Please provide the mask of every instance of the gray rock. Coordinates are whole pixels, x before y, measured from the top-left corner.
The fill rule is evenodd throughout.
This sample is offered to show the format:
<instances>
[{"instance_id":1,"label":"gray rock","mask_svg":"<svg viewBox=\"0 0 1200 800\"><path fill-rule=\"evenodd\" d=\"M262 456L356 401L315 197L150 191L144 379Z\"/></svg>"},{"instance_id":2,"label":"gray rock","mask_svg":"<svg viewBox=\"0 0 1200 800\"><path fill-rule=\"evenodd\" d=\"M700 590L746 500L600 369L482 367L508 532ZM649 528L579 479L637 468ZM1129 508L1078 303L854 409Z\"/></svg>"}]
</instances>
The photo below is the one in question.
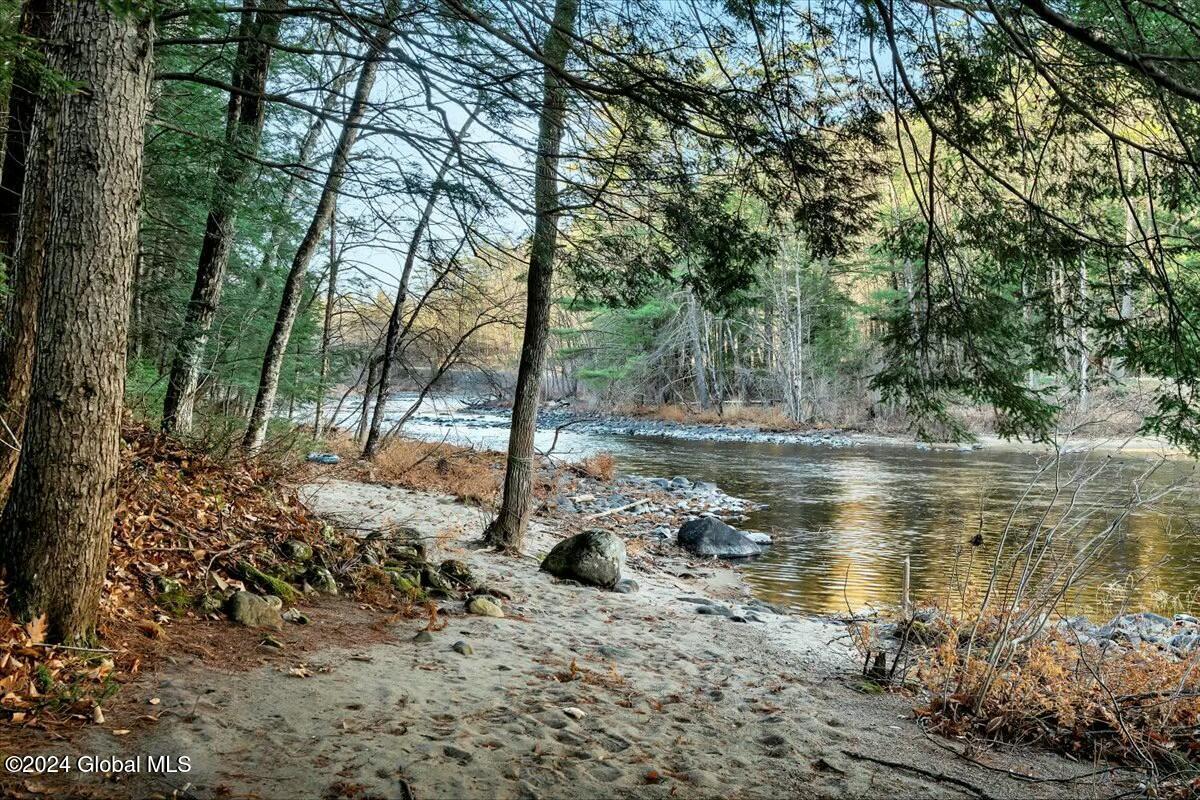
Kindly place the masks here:
<instances>
[{"instance_id":1,"label":"gray rock","mask_svg":"<svg viewBox=\"0 0 1200 800\"><path fill-rule=\"evenodd\" d=\"M710 604L708 605L700 605L696 607L696 613L703 615L731 617L733 612L727 607L719 604Z\"/></svg>"},{"instance_id":2,"label":"gray rock","mask_svg":"<svg viewBox=\"0 0 1200 800\"><path fill-rule=\"evenodd\" d=\"M671 482L665 478L648 478L648 482L656 486L661 489L667 489L671 488Z\"/></svg>"},{"instance_id":3,"label":"gray rock","mask_svg":"<svg viewBox=\"0 0 1200 800\"><path fill-rule=\"evenodd\" d=\"M276 611L281 612L283 607L283 602L281 598L275 595L266 595L261 598Z\"/></svg>"},{"instance_id":4,"label":"gray rock","mask_svg":"<svg viewBox=\"0 0 1200 800\"><path fill-rule=\"evenodd\" d=\"M233 621L249 627L279 629L283 628L283 622L279 608L270 603L266 598L247 591L238 591L231 596L226 607L227 613Z\"/></svg>"},{"instance_id":5,"label":"gray rock","mask_svg":"<svg viewBox=\"0 0 1200 800\"><path fill-rule=\"evenodd\" d=\"M421 630L413 638L413 642L422 644L434 642L434 638L429 630Z\"/></svg>"},{"instance_id":6,"label":"gray rock","mask_svg":"<svg viewBox=\"0 0 1200 800\"><path fill-rule=\"evenodd\" d=\"M338 585L332 574L327 568L320 566L316 566L310 570L307 577L307 581L318 593L330 595L338 595Z\"/></svg>"},{"instance_id":7,"label":"gray rock","mask_svg":"<svg viewBox=\"0 0 1200 800\"><path fill-rule=\"evenodd\" d=\"M723 558L736 558L747 557L761 554L762 549L745 535L713 517L703 517L686 522L680 529L678 535L679 546L697 555L704 556L715 556Z\"/></svg>"},{"instance_id":8,"label":"gray rock","mask_svg":"<svg viewBox=\"0 0 1200 800\"><path fill-rule=\"evenodd\" d=\"M617 536L607 531L591 530L558 542L543 561L540 567L556 577L577 580L583 583L608 588L615 586L621 578L626 558L625 543Z\"/></svg>"},{"instance_id":9,"label":"gray rock","mask_svg":"<svg viewBox=\"0 0 1200 800\"><path fill-rule=\"evenodd\" d=\"M613 591L620 593L636 593L640 588L636 581L629 579L623 579L614 584Z\"/></svg>"},{"instance_id":10,"label":"gray rock","mask_svg":"<svg viewBox=\"0 0 1200 800\"><path fill-rule=\"evenodd\" d=\"M1190 614L1181 613L1174 616L1174 621L1176 624L1187 625L1200 625L1200 619Z\"/></svg>"},{"instance_id":11,"label":"gray rock","mask_svg":"<svg viewBox=\"0 0 1200 800\"><path fill-rule=\"evenodd\" d=\"M1183 633L1172 636L1166 643L1180 655L1184 656L1196 650L1200 649L1200 633Z\"/></svg>"},{"instance_id":12,"label":"gray rock","mask_svg":"<svg viewBox=\"0 0 1200 800\"><path fill-rule=\"evenodd\" d=\"M698 481L694 483L692 488L697 492L711 495L719 493L718 486L714 483L702 481Z\"/></svg>"},{"instance_id":13,"label":"gray rock","mask_svg":"<svg viewBox=\"0 0 1200 800\"><path fill-rule=\"evenodd\" d=\"M1140 612L1117 616L1094 633L1097 637L1130 644L1135 646L1143 640L1153 641L1167 633L1173 626L1173 621L1160 615L1148 612Z\"/></svg>"},{"instance_id":14,"label":"gray rock","mask_svg":"<svg viewBox=\"0 0 1200 800\"><path fill-rule=\"evenodd\" d=\"M281 548L286 557L293 561L304 562L310 561L313 557L313 548L305 542L298 540L286 540L281 547Z\"/></svg>"},{"instance_id":15,"label":"gray rock","mask_svg":"<svg viewBox=\"0 0 1200 800\"><path fill-rule=\"evenodd\" d=\"M688 478L681 476L676 476L671 479L669 486L673 489L686 489L691 488L692 483Z\"/></svg>"},{"instance_id":16,"label":"gray rock","mask_svg":"<svg viewBox=\"0 0 1200 800\"><path fill-rule=\"evenodd\" d=\"M742 533L754 543L760 545L768 545L772 543L772 537L767 533L759 531L747 531Z\"/></svg>"},{"instance_id":17,"label":"gray rock","mask_svg":"<svg viewBox=\"0 0 1200 800\"><path fill-rule=\"evenodd\" d=\"M452 649L456 652L463 655L468 656L473 654L473 649L469 643L460 640L455 642L452 646Z\"/></svg>"},{"instance_id":18,"label":"gray rock","mask_svg":"<svg viewBox=\"0 0 1200 800\"><path fill-rule=\"evenodd\" d=\"M290 608L282 613L281 617L286 622L303 625L309 624L310 620L307 616L295 608Z\"/></svg>"}]
</instances>

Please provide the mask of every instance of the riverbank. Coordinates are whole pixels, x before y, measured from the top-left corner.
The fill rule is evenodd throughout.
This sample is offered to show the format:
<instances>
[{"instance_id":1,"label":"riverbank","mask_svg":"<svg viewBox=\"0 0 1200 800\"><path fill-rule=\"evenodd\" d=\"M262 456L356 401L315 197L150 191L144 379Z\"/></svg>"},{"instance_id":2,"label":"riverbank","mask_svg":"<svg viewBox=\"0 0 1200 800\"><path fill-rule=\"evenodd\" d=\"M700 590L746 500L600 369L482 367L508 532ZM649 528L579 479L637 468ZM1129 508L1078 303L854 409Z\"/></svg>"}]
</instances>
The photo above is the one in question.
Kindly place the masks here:
<instances>
[{"instance_id":1,"label":"riverbank","mask_svg":"<svg viewBox=\"0 0 1200 800\"><path fill-rule=\"evenodd\" d=\"M751 421L730 424L656 418L651 414L634 416L561 407L549 407L539 413L538 424L543 429L563 428L601 435L618 435L665 438L692 441L741 442L780 445L799 445L845 448L861 446L884 447L910 447L922 450L970 451L983 449L1051 453L1057 446L1064 454L1096 450L1134 455L1152 455L1187 458L1186 452L1161 438L1134 434L1110 435L1091 435L1083 428L1071 434L1061 433L1055 444L1005 439L993 434L979 433L974 442L948 443L932 443L917 441L912 435L899 433L876 433L845 429L781 430Z\"/></svg>"},{"instance_id":2,"label":"riverbank","mask_svg":"<svg viewBox=\"0 0 1200 800\"><path fill-rule=\"evenodd\" d=\"M461 562L493 592L505 615L497 618L467 614L460 601L439 602L437 614L424 621L373 614L370 605L333 598L304 600L307 625L288 625L268 648L223 622L227 641L219 654L186 649L137 678L107 710L108 721L67 738L33 731L25 743L31 753L188 755L187 774L56 775L13 784L15 792L68 788L82 796L471 798L730 797L858 797L882 791L897 797L1091 797L1117 794L1120 777L1034 749L959 752L959 744L925 736L905 699L864 691L856 656L841 625L778 613L751 598L735 569L663 546L659 553L629 545L628 574L638 591L623 595L556 580L538 569L539 559L563 536L595 525L594 513L539 513L520 559L474 549L486 513L449 497L329 477L304 486L303 497L313 511L370 540L400 528L426 545L430 562L448 558ZM622 525L617 512L601 518Z\"/></svg>"}]
</instances>

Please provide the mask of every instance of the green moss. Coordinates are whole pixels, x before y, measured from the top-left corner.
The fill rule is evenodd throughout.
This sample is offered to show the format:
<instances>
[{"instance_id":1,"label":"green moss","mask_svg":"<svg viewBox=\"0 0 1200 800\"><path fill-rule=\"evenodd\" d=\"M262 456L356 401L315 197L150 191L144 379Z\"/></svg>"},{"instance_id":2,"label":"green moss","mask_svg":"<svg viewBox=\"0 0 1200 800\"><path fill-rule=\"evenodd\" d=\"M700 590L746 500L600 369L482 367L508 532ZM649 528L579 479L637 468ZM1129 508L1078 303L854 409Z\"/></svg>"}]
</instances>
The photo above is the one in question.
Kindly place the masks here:
<instances>
[{"instance_id":1,"label":"green moss","mask_svg":"<svg viewBox=\"0 0 1200 800\"><path fill-rule=\"evenodd\" d=\"M176 617L182 616L193 604L193 597L181 587L161 592L156 596L155 601L158 606L169 614Z\"/></svg>"},{"instance_id":2,"label":"green moss","mask_svg":"<svg viewBox=\"0 0 1200 800\"><path fill-rule=\"evenodd\" d=\"M298 599L299 595L298 591L285 581L261 571L248 562L241 562L238 567L243 579L252 583L263 592L277 596L286 603L293 603Z\"/></svg>"}]
</instances>

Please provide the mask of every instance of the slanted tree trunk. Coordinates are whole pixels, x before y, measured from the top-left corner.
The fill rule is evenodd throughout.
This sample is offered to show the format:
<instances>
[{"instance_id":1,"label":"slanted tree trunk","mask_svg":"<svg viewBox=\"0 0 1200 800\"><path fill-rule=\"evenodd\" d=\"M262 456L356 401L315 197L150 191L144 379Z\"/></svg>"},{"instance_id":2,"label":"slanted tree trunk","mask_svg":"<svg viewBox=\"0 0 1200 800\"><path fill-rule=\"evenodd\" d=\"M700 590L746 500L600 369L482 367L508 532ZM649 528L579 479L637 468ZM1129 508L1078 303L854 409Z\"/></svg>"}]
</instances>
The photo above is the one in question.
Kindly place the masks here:
<instances>
[{"instance_id":1,"label":"slanted tree trunk","mask_svg":"<svg viewBox=\"0 0 1200 800\"><path fill-rule=\"evenodd\" d=\"M18 61L10 92L2 176L0 174L0 257L11 289L4 313L4 333L0 343L0 469L0 508L6 498L17 466L31 386L38 312L42 282L42 269L45 228L48 218L45 210L47 173L46 149L53 137L44 109L39 111L40 79L29 57ZM53 0L28 0L22 8L20 26L22 34L40 42L49 35L54 15ZM18 233L23 203L30 204L30 215L23 240ZM31 147L32 130L38 122L45 132L39 143Z\"/></svg>"},{"instance_id":2,"label":"slanted tree trunk","mask_svg":"<svg viewBox=\"0 0 1200 800\"><path fill-rule=\"evenodd\" d=\"M56 640L80 642L94 639L98 605L108 558L115 502L132 274L136 254L145 120L152 58L153 25L149 14L95 0L65 2L54 25L49 67L77 88L50 102L55 134L49 166L45 285L54 289L42 295L31 398L20 463L3 521L12 608L21 617L47 615L50 635Z\"/></svg>"},{"instance_id":3,"label":"slanted tree trunk","mask_svg":"<svg viewBox=\"0 0 1200 800\"><path fill-rule=\"evenodd\" d=\"M411 235L395 301L389 317L381 363L377 396L369 430L363 450L363 458L370 459L374 457L379 447L394 363L400 338L402 320L411 274L415 264L418 249L428 227L434 209L443 189L444 180L458 153L463 139L476 116L478 110L470 115L453 140L445 158L438 169L421 215Z\"/></svg>"},{"instance_id":4,"label":"slanted tree trunk","mask_svg":"<svg viewBox=\"0 0 1200 800\"><path fill-rule=\"evenodd\" d=\"M369 96L390 38L384 31L373 44L362 65L353 99L332 157L326 180L311 222L295 253L285 284L274 327L265 353L256 397L243 443L245 449L252 452L260 448L265 438L268 424L273 412L283 361L294 324L303 296L307 270L328 225L336 197L346 174L351 151L357 139L369 102Z\"/></svg>"},{"instance_id":5,"label":"slanted tree trunk","mask_svg":"<svg viewBox=\"0 0 1200 800\"><path fill-rule=\"evenodd\" d=\"M349 80L353 77L354 70L347 68L347 58L343 55L333 73L333 77L322 101L321 115L314 117L299 145L295 161L301 172L308 170L328 116L333 113ZM298 175L293 174L288 177L279 206L284 212L272 226L259 271L264 276L274 269L287 228L282 220L296 198L303 183Z\"/></svg>"},{"instance_id":6,"label":"slanted tree trunk","mask_svg":"<svg viewBox=\"0 0 1200 800\"><path fill-rule=\"evenodd\" d=\"M175 352L165 398L162 424L165 431L187 433L191 430L202 359L210 328L216 315L235 234L236 220L242 192L253 165L250 158L257 154L265 117L266 104L263 98L270 70L270 61L282 19L285 0L268 0L257 12L252 1L243 12L239 45L232 72L231 85L237 90L230 93L227 111L226 150L219 165L213 190L194 284Z\"/></svg>"},{"instance_id":7,"label":"slanted tree trunk","mask_svg":"<svg viewBox=\"0 0 1200 800\"><path fill-rule=\"evenodd\" d=\"M526 317L513 408L502 503L498 516L485 531L484 539L488 544L512 552L519 552L528 523L532 498L533 454L540 382L551 311L553 270L560 212L557 174L567 105L567 87L559 73L564 69L571 47L579 0L555 0L553 20L543 45L543 100L539 123L538 149L535 165L535 227L530 247Z\"/></svg>"}]
</instances>

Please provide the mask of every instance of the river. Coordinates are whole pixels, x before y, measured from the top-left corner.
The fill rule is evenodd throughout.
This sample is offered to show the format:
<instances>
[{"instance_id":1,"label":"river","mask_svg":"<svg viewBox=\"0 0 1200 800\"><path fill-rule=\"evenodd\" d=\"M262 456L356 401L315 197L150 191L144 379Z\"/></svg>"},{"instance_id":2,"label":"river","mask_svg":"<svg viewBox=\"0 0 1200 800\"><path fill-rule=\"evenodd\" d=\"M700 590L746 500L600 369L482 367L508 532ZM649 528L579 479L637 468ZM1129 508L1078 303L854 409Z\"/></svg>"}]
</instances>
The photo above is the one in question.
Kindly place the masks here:
<instances>
[{"instance_id":1,"label":"river","mask_svg":"<svg viewBox=\"0 0 1200 800\"><path fill-rule=\"evenodd\" d=\"M1097 452L1069 456L1028 489L1046 456L1003 447L976 450L922 449L903 444L861 444L851 447L728 441L697 441L566 429L560 433L553 454L573 458L605 450L613 454L622 472L715 482L729 494L765 504L738 526L769 532L774 541L767 554L740 567L758 597L802 612L835 613L897 603L908 557L914 597L927 597L964 584L981 590L1007 525L1007 555L1030 531L1039 530L1038 544L1046 544L1045 565L1064 563L1114 521L1118 521L1065 601L1073 611L1101 617L1126 609L1196 613L1200 602L1200 496L1194 476L1195 462L1178 458L1164 462L1142 484L1142 497L1169 488L1164 496L1125 515L1134 480L1148 468L1148 459ZM507 414L466 409L458 401L429 402L405 427L408 435L502 450L507 444ZM554 433L540 430L536 446L549 449ZM396 416L408 407L411 398L396 398ZM1038 526L1046 507L1054 509Z\"/></svg>"}]
</instances>

